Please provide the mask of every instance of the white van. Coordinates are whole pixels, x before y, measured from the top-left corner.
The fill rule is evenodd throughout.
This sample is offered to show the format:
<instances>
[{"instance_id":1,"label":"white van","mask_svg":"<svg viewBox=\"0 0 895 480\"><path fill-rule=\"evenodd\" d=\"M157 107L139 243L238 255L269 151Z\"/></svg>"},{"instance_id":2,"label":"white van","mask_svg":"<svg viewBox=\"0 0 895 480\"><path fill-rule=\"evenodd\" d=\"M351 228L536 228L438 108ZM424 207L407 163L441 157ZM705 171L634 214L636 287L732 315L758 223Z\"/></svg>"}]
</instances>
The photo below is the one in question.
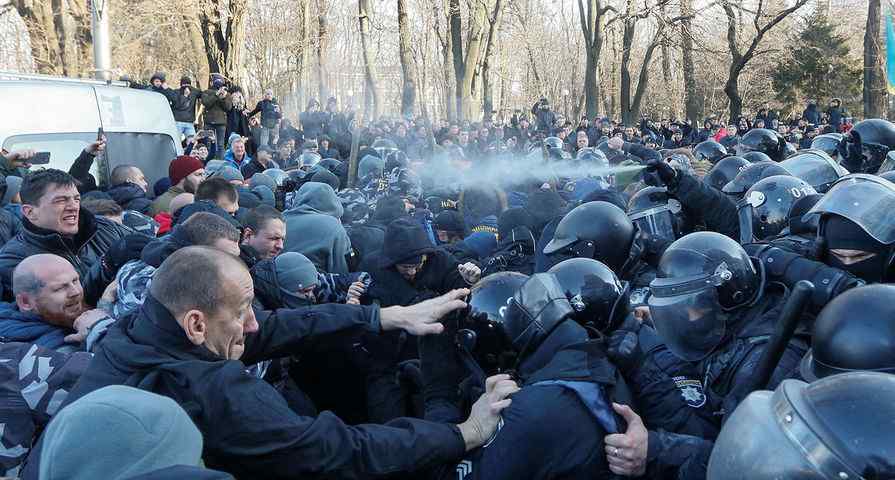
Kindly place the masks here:
<instances>
[{"instance_id":1,"label":"white van","mask_svg":"<svg viewBox=\"0 0 895 480\"><path fill-rule=\"evenodd\" d=\"M141 168L150 184L168 175L168 164L182 152L179 135L167 99L159 93L129 88L122 82L108 82L36 75L23 75L0 72L0 103L5 109L0 118L0 147L8 151L30 148L37 151L50 151L51 158L49 167L67 171L84 147L96 140L98 131L102 127L108 142L106 153L95 162L91 170L100 186L107 186L111 170L117 165L132 164Z\"/></svg>"}]
</instances>

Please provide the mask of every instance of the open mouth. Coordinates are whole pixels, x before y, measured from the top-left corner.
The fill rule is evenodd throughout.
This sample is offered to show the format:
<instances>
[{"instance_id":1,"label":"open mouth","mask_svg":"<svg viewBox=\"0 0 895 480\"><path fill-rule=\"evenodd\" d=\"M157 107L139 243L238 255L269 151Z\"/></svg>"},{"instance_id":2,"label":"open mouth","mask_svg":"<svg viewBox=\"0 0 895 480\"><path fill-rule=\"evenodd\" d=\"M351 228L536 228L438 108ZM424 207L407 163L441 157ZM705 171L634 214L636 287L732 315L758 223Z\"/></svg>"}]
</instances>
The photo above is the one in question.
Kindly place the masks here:
<instances>
[{"instance_id":1,"label":"open mouth","mask_svg":"<svg viewBox=\"0 0 895 480\"><path fill-rule=\"evenodd\" d=\"M78 221L78 214L72 214L70 215L66 215L62 217L62 220L64 224L69 225L77 225Z\"/></svg>"}]
</instances>

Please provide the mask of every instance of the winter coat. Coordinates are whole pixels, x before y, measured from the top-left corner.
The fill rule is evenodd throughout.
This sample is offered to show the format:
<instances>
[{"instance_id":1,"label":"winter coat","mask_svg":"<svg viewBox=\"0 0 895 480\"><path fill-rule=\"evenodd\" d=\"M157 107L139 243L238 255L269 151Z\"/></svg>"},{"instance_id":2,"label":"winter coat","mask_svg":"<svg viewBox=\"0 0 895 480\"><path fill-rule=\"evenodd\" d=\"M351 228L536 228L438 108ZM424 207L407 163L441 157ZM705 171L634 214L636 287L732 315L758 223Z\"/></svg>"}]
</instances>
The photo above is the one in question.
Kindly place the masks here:
<instances>
[{"instance_id":1,"label":"winter coat","mask_svg":"<svg viewBox=\"0 0 895 480\"><path fill-rule=\"evenodd\" d=\"M344 211L340 201L331 187L323 183L311 182L303 185L297 192L293 208L284 212L287 233L284 251L293 251L303 254L314 263L318 271L330 273L348 274L347 256L351 251L351 244L347 233L339 220Z\"/></svg>"},{"instance_id":2,"label":"winter coat","mask_svg":"<svg viewBox=\"0 0 895 480\"><path fill-rule=\"evenodd\" d=\"M243 137L247 137L251 138L253 136L248 120L247 111L234 106L227 112L226 129L225 137L229 139L232 134L237 134ZM249 150L247 145L246 155L249 155Z\"/></svg>"},{"instance_id":3,"label":"winter coat","mask_svg":"<svg viewBox=\"0 0 895 480\"><path fill-rule=\"evenodd\" d=\"M229 94L222 98L218 97L216 89L209 89L202 92L202 103L205 109L204 118L205 125L227 125L227 112L232 109L232 100ZM225 139L217 139L222 142Z\"/></svg>"},{"instance_id":4,"label":"winter coat","mask_svg":"<svg viewBox=\"0 0 895 480\"><path fill-rule=\"evenodd\" d=\"M193 124L196 119L196 110L197 102L202 98L203 94L200 90L192 87L184 86L177 90L169 97L175 121ZM190 89L188 94L184 94L186 89Z\"/></svg>"},{"instance_id":5,"label":"winter coat","mask_svg":"<svg viewBox=\"0 0 895 480\"><path fill-rule=\"evenodd\" d=\"M79 274L84 291L85 304L95 305L106 287L113 279L115 272L110 272L102 266L101 258L115 242L134 231L102 217L95 216L86 209L81 208L79 218L79 233L73 237L63 236L59 233L38 227L23 218L23 230L0 249L0 280L3 286L5 300L12 301L12 273L16 266L26 257L37 254L48 253L57 255L68 260Z\"/></svg>"},{"instance_id":6,"label":"winter coat","mask_svg":"<svg viewBox=\"0 0 895 480\"><path fill-rule=\"evenodd\" d=\"M146 197L146 192L142 188L135 184L128 182L127 182L110 187L107 192L112 198L117 203L125 210L133 210L145 214L149 214L153 201Z\"/></svg>"},{"instance_id":7,"label":"winter coat","mask_svg":"<svg viewBox=\"0 0 895 480\"><path fill-rule=\"evenodd\" d=\"M426 253L427 257L425 263L412 282L407 281L393 266L384 268L378 265L381 254L374 254L365 262L361 264L361 270L368 271L373 281L366 293L367 298L378 303L383 307L398 305L405 306L413 304L425 299L441 295L457 288L467 288L468 286L459 273L457 260L443 249L434 247Z\"/></svg>"},{"instance_id":8,"label":"winter coat","mask_svg":"<svg viewBox=\"0 0 895 480\"><path fill-rule=\"evenodd\" d=\"M810 104L803 112L803 117L807 120L809 124L816 125L820 125L821 121L821 112L818 110L816 105Z\"/></svg>"},{"instance_id":9,"label":"winter coat","mask_svg":"<svg viewBox=\"0 0 895 480\"><path fill-rule=\"evenodd\" d=\"M482 261L482 277L495 273L505 271L515 272L530 275L534 272L534 257L536 245L536 241L530 229L524 226L520 226L511 230L510 233L500 238L497 251Z\"/></svg>"},{"instance_id":10,"label":"winter coat","mask_svg":"<svg viewBox=\"0 0 895 480\"><path fill-rule=\"evenodd\" d=\"M247 115L251 117L261 112L261 124L263 127L272 129L276 127L278 122L282 116L281 112L277 111L276 107L278 106L276 100L266 100L266 99L258 102L255 108Z\"/></svg>"},{"instance_id":11,"label":"winter coat","mask_svg":"<svg viewBox=\"0 0 895 480\"><path fill-rule=\"evenodd\" d=\"M631 399L622 376L607 358L604 343L587 340L587 333L569 320L560 324L535 351L523 359L518 372L521 390L513 395L513 403L501 414L503 422L498 434L485 447L470 451L460 464L441 467L431 478L471 480L530 479L534 480L611 478L605 453L604 436L624 430L622 420L612 411L611 402L631 404ZM421 339L422 373L426 381L426 418L438 421L455 421L460 418L481 389L480 385L458 389L462 375L455 366L462 365L455 346L441 337L454 338L448 334ZM467 380L463 385L474 385L475 381Z\"/></svg>"},{"instance_id":12,"label":"winter coat","mask_svg":"<svg viewBox=\"0 0 895 480\"><path fill-rule=\"evenodd\" d=\"M325 132L328 116L325 112L315 111L317 112L305 111L300 114L300 120L304 134L304 138L309 139L316 139L317 137Z\"/></svg>"},{"instance_id":13,"label":"winter coat","mask_svg":"<svg viewBox=\"0 0 895 480\"><path fill-rule=\"evenodd\" d=\"M228 472L241 479L318 478L338 478L349 479L379 477L399 471L409 471L458 460L465 449L461 435L455 426L410 419L401 419L387 425L348 426L328 411L314 417L292 411L279 393L265 381L246 373L246 365L301 352L322 340L335 335L347 338L380 331L378 308L326 305L258 314L259 331L247 336L242 360L226 360L191 342L166 308L149 295L139 314L121 320L109 330L90 365L65 403L69 403L90 392L111 384L131 386L172 398L185 409L203 435L204 444L203 459L206 466ZM32 452L27 469L36 471L38 461Z\"/></svg>"},{"instance_id":14,"label":"winter coat","mask_svg":"<svg viewBox=\"0 0 895 480\"><path fill-rule=\"evenodd\" d=\"M184 189L177 186L171 186L165 193L157 197L150 206L148 214L152 216L158 215L159 213L163 212L174 213L169 211L171 202L179 194L185 193Z\"/></svg>"},{"instance_id":15,"label":"winter coat","mask_svg":"<svg viewBox=\"0 0 895 480\"><path fill-rule=\"evenodd\" d=\"M0 246L5 244L22 230L21 220L14 214L10 211L4 208L5 209L0 209Z\"/></svg>"},{"instance_id":16,"label":"winter coat","mask_svg":"<svg viewBox=\"0 0 895 480\"><path fill-rule=\"evenodd\" d=\"M20 311L16 303L0 303L0 342L16 342L33 343L41 347L66 353L77 350L76 345L64 343L64 337L75 332L71 329L48 323L36 313Z\"/></svg>"},{"instance_id":17,"label":"winter coat","mask_svg":"<svg viewBox=\"0 0 895 480\"><path fill-rule=\"evenodd\" d=\"M0 445L5 453L0 456L0 473L17 477L16 473L27 456L38 435L44 430L90 362L91 355L86 352L67 354L31 343L3 342L0 347L0 423L6 427L0 430Z\"/></svg>"}]
</instances>

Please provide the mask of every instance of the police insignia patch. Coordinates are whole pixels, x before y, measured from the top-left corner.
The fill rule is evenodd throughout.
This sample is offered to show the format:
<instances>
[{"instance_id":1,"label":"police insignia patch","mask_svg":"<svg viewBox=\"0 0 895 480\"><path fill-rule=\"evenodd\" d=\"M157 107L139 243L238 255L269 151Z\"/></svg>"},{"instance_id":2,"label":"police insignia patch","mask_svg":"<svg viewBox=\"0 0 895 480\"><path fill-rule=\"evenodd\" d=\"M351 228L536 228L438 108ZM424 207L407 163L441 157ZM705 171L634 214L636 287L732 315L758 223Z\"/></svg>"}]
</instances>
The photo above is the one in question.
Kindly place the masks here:
<instances>
[{"instance_id":1,"label":"police insignia patch","mask_svg":"<svg viewBox=\"0 0 895 480\"><path fill-rule=\"evenodd\" d=\"M689 406L693 408L699 408L706 404L706 397L701 383L697 380L690 379L685 377L674 377L673 379L677 387L680 391L683 399L687 404Z\"/></svg>"}]
</instances>

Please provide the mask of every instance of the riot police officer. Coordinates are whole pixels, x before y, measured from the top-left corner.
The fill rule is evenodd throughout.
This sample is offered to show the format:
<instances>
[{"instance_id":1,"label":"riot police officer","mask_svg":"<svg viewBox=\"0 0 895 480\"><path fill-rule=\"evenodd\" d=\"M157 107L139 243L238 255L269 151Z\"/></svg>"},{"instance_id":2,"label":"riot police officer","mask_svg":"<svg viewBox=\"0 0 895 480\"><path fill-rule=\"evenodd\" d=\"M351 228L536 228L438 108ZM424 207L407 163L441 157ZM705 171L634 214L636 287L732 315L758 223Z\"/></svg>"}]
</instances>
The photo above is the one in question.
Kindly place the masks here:
<instances>
[{"instance_id":1,"label":"riot police officer","mask_svg":"<svg viewBox=\"0 0 895 480\"><path fill-rule=\"evenodd\" d=\"M667 246L674 241L692 230L692 225L680 201L668 194L667 189L662 187L646 187L634 194L629 201L627 210L628 216L637 227L646 244L646 255L650 264L656 264Z\"/></svg>"},{"instance_id":2,"label":"riot police officer","mask_svg":"<svg viewBox=\"0 0 895 480\"><path fill-rule=\"evenodd\" d=\"M705 176L704 181L717 190L721 190L725 185L736 177L742 170L746 168L750 163L742 157L735 156L731 156L722 159L713 165L712 169Z\"/></svg>"},{"instance_id":3,"label":"riot police officer","mask_svg":"<svg viewBox=\"0 0 895 480\"><path fill-rule=\"evenodd\" d=\"M895 224L891 217L895 208L895 184L874 175L853 174L838 180L808 213L819 215L818 238L818 258L829 265L849 272L870 283L891 281L895 276Z\"/></svg>"},{"instance_id":4,"label":"riot police officer","mask_svg":"<svg viewBox=\"0 0 895 480\"><path fill-rule=\"evenodd\" d=\"M883 119L866 119L855 124L840 143L838 149L840 163L851 172L877 173L888 152L895 149L895 124Z\"/></svg>"},{"instance_id":5,"label":"riot police officer","mask_svg":"<svg viewBox=\"0 0 895 480\"><path fill-rule=\"evenodd\" d=\"M637 229L622 209L608 202L597 201L585 203L576 207L563 217L558 224L552 240L542 249L554 265L565 259L579 257L599 260L617 273L619 277L631 283L633 288L645 288L653 277L653 268L643 261L644 246L643 241L638 235Z\"/></svg>"},{"instance_id":6,"label":"riot police officer","mask_svg":"<svg viewBox=\"0 0 895 480\"><path fill-rule=\"evenodd\" d=\"M728 155L727 149L719 143L713 140L706 140L696 145L693 149L693 153L697 160L704 160L709 162L713 165L717 164L720 160Z\"/></svg>"},{"instance_id":7,"label":"riot police officer","mask_svg":"<svg viewBox=\"0 0 895 480\"><path fill-rule=\"evenodd\" d=\"M762 179L750 188L737 206L740 223L740 244L746 244L764 240L778 235L789 226L790 211L797 200L810 195L816 195L816 191L806 182L796 177L784 175L777 175Z\"/></svg>"},{"instance_id":8,"label":"riot police officer","mask_svg":"<svg viewBox=\"0 0 895 480\"><path fill-rule=\"evenodd\" d=\"M662 343L683 364L676 367L687 373L687 398L704 404L705 409L691 411L690 419L712 422L718 428L725 414L730 413L748 392L742 388L754 374L780 313L786 290L774 284L765 284L765 276L741 246L731 239L715 232L696 232L677 240L663 254L655 280L650 285L649 311ZM647 364L652 352L643 345L633 346L635 336L627 335L628 345L615 350L615 363L636 366L626 370L626 376L640 398L650 397L653 409L661 409L657 404L679 401L672 396L654 394L663 391L664 385L649 382L650 372L636 367ZM675 433L650 434L649 441L659 442L650 447L660 457L669 457L671 450L687 475L698 475L711 448L711 432L707 430L700 440L682 438ZM772 387L792 373L807 350L807 343L800 336L789 342L769 382ZM703 414L706 408L714 413L709 418Z\"/></svg>"},{"instance_id":9,"label":"riot police officer","mask_svg":"<svg viewBox=\"0 0 895 480\"><path fill-rule=\"evenodd\" d=\"M854 372L830 377L808 384L795 380L784 381L775 391L759 391L752 394L741 404L726 423L717 441L708 466L708 480L843 479L895 478L895 444L892 440L891 421L895 416L895 375L875 372Z\"/></svg>"},{"instance_id":10,"label":"riot police officer","mask_svg":"<svg viewBox=\"0 0 895 480\"><path fill-rule=\"evenodd\" d=\"M621 376L606 358L603 342L589 341L586 330L573 320L574 311L553 274L536 274L529 278L520 274L504 272L485 277L470 293L470 314L459 324L447 328L444 334L420 341L423 376L426 383L426 418L440 422L461 416L469 404L458 390L457 384L481 386L480 379L487 373L512 371L522 389L512 395L512 403L504 413L501 429L484 448L477 449L458 465L447 466L434 474L436 478L489 479L610 478L610 465L605 454L604 436L626 429L621 419L630 419L629 426L639 427L639 420L629 408L615 402L630 402ZM463 383L470 370L480 370Z\"/></svg>"},{"instance_id":11,"label":"riot police officer","mask_svg":"<svg viewBox=\"0 0 895 480\"><path fill-rule=\"evenodd\" d=\"M803 150L785 160L779 164L794 176L808 182L818 193L824 193L840 178L850 173L824 152L820 150Z\"/></svg>"}]
</instances>

